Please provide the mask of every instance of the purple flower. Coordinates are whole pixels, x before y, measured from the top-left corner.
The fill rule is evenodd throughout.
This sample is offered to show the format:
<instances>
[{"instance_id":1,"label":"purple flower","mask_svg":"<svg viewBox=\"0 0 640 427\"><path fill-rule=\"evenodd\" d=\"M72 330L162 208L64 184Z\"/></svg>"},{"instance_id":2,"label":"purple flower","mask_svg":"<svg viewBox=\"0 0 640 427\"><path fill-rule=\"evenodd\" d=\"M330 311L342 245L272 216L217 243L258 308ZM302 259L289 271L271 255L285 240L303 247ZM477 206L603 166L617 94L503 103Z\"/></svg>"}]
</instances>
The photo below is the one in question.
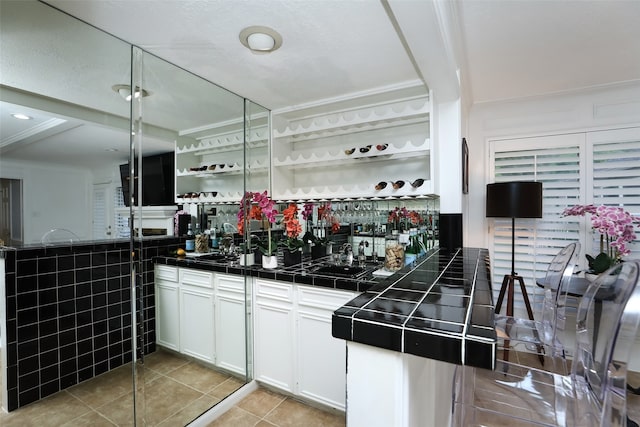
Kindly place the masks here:
<instances>
[{"instance_id":1,"label":"purple flower","mask_svg":"<svg viewBox=\"0 0 640 427\"><path fill-rule=\"evenodd\" d=\"M303 207L302 216L303 220L307 220L312 218L313 212L313 207L314 207L313 203L307 202L305 202Z\"/></svg>"},{"instance_id":2,"label":"purple flower","mask_svg":"<svg viewBox=\"0 0 640 427\"><path fill-rule=\"evenodd\" d=\"M627 255L631 252L625 245L632 242L636 239L633 223L640 223L640 218L635 217L620 207L607 206L603 205L596 206L592 205L578 205L568 208L563 211L563 216L583 216L588 213L591 214L591 222L592 228L598 231L602 236L606 236L607 245L615 249L617 258Z\"/></svg>"}]
</instances>

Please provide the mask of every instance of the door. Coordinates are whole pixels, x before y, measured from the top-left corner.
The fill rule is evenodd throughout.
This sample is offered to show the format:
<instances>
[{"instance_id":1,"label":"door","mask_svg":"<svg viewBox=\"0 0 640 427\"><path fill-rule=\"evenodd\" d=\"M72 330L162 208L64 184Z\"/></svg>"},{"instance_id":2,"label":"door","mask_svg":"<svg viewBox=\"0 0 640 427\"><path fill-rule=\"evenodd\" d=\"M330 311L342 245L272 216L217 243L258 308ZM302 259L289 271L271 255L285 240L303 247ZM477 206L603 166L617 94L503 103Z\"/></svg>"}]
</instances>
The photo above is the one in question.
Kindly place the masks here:
<instances>
[{"instance_id":1,"label":"door","mask_svg":"<svg viewBox=\"0 0 640 427\"><path fill-rule=\"evenodd\" d=\"M95 184L93 188L93 207L92 234L94 240L101 240L114 238L113 232L114 226L114 208L113 204L114 196L114 190L111 183L107 184Z\"/></svg>"}]
</instances>

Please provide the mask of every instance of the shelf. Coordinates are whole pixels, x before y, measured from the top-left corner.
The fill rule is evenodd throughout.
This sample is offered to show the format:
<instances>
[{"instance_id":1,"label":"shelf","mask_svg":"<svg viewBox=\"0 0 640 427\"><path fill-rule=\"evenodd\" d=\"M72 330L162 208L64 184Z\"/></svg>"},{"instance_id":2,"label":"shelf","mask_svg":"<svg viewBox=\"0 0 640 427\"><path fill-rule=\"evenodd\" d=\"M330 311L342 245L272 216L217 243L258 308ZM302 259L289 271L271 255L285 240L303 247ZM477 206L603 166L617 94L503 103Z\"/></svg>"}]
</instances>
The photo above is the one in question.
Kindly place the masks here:
<instances>
[{"instance_id":1,"label":"shelf","mask_svg":"<svg viewBox=\"0 0 640 427\"><path fill-rule=\"evenodd\" d=\"M239 203L242 197L242 192L208 192L203 192L204 195L200 195L197 197L181 198L183 197L176 197L176 204L200 204L204 203L215 204L230 204ZM217 194L214 196L211 194L213 193Z\"/></svg>"},{"instance_id":2,"label":"shelf","mask_svg":"<svg viewBox=\"0 0 640 427\"><path fill-rule=\"evenodd\" d=\"M232 164L224 164L224 168L220 169L220 165L216 165L216 169L212 170L195 171L191 171L187 169L180 169L176 170L176 176L181 177L190 176L202 178L207 178L222 174L229 175L242 173L244 169L237 163ZM249 165L247 169L252 172L267 171L269 167L263 162L256 160Z\"/></svg>"},{"instance_id":3,"label":"shelf","mask_svg":"<svg viewBox=\"0 0 640 427\"><path fill-rule=\"evenodd\" d=\"M300 202L316 200L337 200L341 199L348 200L366 199L377 200L383 200L421 198L429 198L438 197L433 193L432 182L426 179L420 187L414 188L410 184L414 179L405 180L405 184L402 188L394 189L391 184L381 190L375 190L376 182L366 186L361 184L351 185L324 186L293 188L274 194L274 199L279 201L294 202Z\"/></svg>"},{"instance_id":4,"label":"shelf","mask_svg":"<svg viewBox=\"0 0 640 427\"><path fill-rule=\"evenodd\" d=\"M289 155L283 158L274 158L274 167L287 167L292 169L318 167L347 163L359 164L377 161L384 161L423 156L430 152L430 140L426 139L420 142L416 143L408 141L402 144L387 144L387 148L381 151L373 145L367 153L360 153L360 147L351 147L347 149L355 148L355 151L350 155L346 154L345 150L340 149L328 150L323 153L301 153Z\"/></svg>"},{"instance_id":5,"label":"shelf","mask_svg":"<svg viewBox=\"0 0 640 427\"><path fill-rule=\"evenodd\" d=\"M386 104L372 106L355 110L342 111L331 114L294 120L290 121L285 127L274 129L274 138L291 137L295 141L370 130L403 125L425 121L429 121L430 103L426 97L409 101L391 102Z\"/></svg>"},{"instance_id":6,"label":"shelf","mask_svg":"<svg viewBox=\"0 0 640 427\"><path fill-rule=\"evenodd\" d=\"M190 153L196 156L200 156L208 154L235 151L240 151L244 149L244 142L240 138L240 142L227 140L223 141L216 140L208 142L204 140L200 143L175 149L177 154L185 154ZM246 142L249 148L258 148L267 146L267 139Z\"/></svg>"}]
</instances>

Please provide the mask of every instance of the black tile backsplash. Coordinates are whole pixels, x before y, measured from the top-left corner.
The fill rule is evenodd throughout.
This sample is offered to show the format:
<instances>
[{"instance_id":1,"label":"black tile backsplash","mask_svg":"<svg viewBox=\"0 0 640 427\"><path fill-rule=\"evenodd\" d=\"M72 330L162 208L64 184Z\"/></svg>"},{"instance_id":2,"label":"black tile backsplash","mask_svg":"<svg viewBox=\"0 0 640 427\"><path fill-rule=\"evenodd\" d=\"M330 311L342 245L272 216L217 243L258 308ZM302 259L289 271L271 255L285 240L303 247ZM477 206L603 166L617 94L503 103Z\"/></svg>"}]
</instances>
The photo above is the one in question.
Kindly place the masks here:
<instances>
[{"instance_id":1,"label":"black tile backsplash","mask_svg":"<svg viewBox=\"0 0 640 427\"><path fill-rule=\"evenodd\" d=\"M132 360L131 333L131 319L129 241L90 243L68 246L4 250L7 341L7 364L4 368L8 386L8 409L13 410L117 367ZM151 270L141 272L138 279L142 286L142 297L145 303L144 335L147 340L155 337L153 269L151 257L177 247L180 239L160 238L143 241L143 266ZM144 347L145 354L155 350L155 343L146 341Z\"/></svg>"}]
</instances>

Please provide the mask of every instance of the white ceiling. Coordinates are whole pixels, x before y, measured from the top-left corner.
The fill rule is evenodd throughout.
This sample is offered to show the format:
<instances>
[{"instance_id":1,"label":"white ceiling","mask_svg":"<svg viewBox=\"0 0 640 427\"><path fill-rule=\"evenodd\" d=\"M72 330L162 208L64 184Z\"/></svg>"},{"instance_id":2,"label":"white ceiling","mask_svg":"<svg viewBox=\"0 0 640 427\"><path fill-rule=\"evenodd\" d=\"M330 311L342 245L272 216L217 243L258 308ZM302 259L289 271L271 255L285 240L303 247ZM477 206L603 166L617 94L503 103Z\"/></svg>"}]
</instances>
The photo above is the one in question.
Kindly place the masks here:
<instances>
[{"instance_id":1,"label":"white ceiling","mask_svg":"<svg viewBox=\"0 0 640 427\"><path fill-rule=\"evenodd\" d=\"M330 99L380 92L388 88L429 86L442 95L455 77L455 67L460 67L463 95L467 104L540 95L640 79L640 0L252 0L46 0L49 4L272 110L284 111ZM51 19L20 28L24 38L16 52L29 52L39 59L42 65L22 70L17 53L10 56L15 79L36 78L39 86L28 90L123 117L129 110L110 89L111 85L128 81L126 44L114 41L104 45L104 51L82 64L74 64L77 74L57 75L56 64L68 64L73 60L58 53L59 43L53 38L47 46L29 47L28 38L63 24ZM253 54L241 44L238 35L243 28L253 25L270 26L283 36L282 48L268 55ZM18 158L38 158L37 144L14 144L9 154ZM82 129L69 123L65 123L65 139L58 135L58 142L87 138ZM158 120L173 130L192 126L168 116ZM21 133L10 131L3 115L0 145ZM82 44L95 42L76 36L73 42L77 52L89 53ZM84 159L103 159L105 146L85 154ZM103 131L94 141L115 141ZM89 88L111 93L112 97L96 96ZM21 82L7 81L3 74L1 83L18 88ZM89 62L97 64L86 73L84 68ZM98 148L98 144L84 144L83 149ZM1 0L1 6L6 9L11 0ZM86 99L68 98L80 92ZM164 90L157 90L153 97L159 99ZM434 46L446 46L447 50L435 51ZM41 156L54 156L53 152L43 151ZM75 148L64 145L67 153ZM118 61L109 61L113 53Z\"/></svg>"},{"instance_id":2,"label":"white ceiling","mask_svg":"<svg viewBox=\"0 0 640 427\"><path fill-rule=\"evenodd\" d=\"M49 0L48 2L80 18L271 109L278 109L420 79L398 36L409 39L413 57L428 43L414 43L422 37L409 25L397 32L385 9L386 1L368 0L213 0L201 1L165 0L151 3L146 0ZM435 0L453 8L458 17L459 61L470 85L472 102L482 102L551 93L630 80L640 79L640 0ZM251 25L265 25L273 28L283 36L283 46L269 56L252 54L240 44L238 36L241 29ZM391 11L413 7L418 20L427 0L388 0Z\"/></svg>"}]
</instances>

